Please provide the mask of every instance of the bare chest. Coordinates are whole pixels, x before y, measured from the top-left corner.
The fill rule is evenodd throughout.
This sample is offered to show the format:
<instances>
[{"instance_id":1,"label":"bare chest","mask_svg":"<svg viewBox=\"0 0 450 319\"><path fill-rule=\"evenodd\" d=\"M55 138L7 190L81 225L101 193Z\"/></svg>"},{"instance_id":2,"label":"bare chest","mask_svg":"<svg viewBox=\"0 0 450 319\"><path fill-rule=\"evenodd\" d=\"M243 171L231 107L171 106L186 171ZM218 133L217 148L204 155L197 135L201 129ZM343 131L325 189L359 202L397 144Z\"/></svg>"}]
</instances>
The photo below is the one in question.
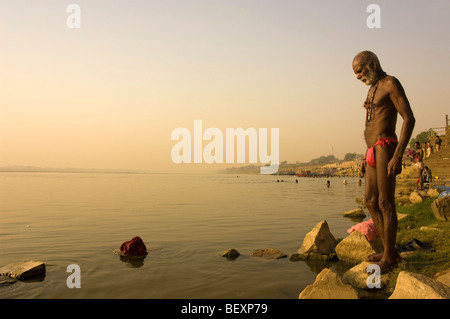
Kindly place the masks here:
<instances>
[{"instance_id":1,"label":"bare chest","mask_svg":"<svg viewBox=\"0 0 450 319\"><path fill-rule=\"evenodd\" d=\"M397 112L393 103L387 91L383 88L379 87L372 98L369 91L367 102L371 103L369 105L365 104L366 110L366 122L365 137L368 145L372 145L379 137L395 137L395 127L397 120Z\"/></svg>"},{"instance_id":2,"label":"bare chest","mask_svg":"<svg viewBox=\"0 0 450 319\"><path fill-rule=\"evenodd\" d=\"M386 120L391 117L396 115L396 110L394 105L387 91L381 84L376 87L371 87L368 92L367 97L364 103L364 107L366 108L366 126L371 126L371 122L378 123L380 119Z\"/></svg>"}]
</instances>

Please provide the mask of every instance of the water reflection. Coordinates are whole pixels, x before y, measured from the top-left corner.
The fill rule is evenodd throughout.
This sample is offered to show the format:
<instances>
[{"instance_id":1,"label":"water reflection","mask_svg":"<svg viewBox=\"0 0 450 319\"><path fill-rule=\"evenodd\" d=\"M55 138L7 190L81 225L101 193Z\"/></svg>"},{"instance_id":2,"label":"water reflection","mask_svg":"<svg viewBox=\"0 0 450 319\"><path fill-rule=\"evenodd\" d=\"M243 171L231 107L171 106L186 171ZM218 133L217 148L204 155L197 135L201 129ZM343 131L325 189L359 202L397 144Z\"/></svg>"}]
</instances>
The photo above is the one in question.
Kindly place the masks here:
<instances>
[{"instance_id":1,"label":"water reflection","mask_svg":"<svg viewBox=\"0 0 450 319\"><path fill-rule=\"evenodd\" d=\"M123 262L127 263L133 268L139 268L143 266L144 265L144 261L148 254L141 255L135 256L125 255L119 250L121 249L116 249L112 252L114 253L118 255L119 255L119 259Z\"/></svg>"}]
</instances>

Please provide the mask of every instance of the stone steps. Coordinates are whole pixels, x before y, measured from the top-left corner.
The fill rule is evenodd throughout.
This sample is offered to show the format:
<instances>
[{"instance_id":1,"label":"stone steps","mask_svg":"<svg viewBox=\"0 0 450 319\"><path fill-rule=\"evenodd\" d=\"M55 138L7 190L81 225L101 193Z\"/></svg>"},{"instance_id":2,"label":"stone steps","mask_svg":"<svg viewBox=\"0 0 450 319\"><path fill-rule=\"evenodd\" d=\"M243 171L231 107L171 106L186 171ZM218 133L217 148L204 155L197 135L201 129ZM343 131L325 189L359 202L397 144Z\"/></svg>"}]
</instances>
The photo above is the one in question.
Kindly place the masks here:
<instances>
[{"instance_id":1,"label":"stone steps","mask_svg":"<svg viewBox=\"0 0 450 319\"><path fill-rule=\"evenodd\" d=\"M433 176L437 176L441 179L450 180L450 147L443 147L441 151L431 154L431 156L427 158L424 158L424 165L429 167L431 171Z\"/></svg>"}]
</instances>

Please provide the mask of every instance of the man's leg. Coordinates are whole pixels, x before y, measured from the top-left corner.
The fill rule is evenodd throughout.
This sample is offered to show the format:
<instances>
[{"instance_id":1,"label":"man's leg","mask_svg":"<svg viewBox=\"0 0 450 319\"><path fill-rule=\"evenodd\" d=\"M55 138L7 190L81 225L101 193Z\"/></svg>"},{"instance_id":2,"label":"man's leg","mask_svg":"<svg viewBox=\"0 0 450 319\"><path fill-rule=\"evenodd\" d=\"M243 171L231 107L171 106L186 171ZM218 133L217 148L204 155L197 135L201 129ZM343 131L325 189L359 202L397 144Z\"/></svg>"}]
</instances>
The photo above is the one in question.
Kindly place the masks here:
<instances>
[{"instance_id":1,"label":"man's leg","mask_svg":"<svg viewBox=\"0 0 450 319\"><path fill-rule=\"evenodd\" d=\"M396 243L397 227L398 223L395 207L395 192L396 176L388 176L387 171L387 166L395 150L396 144L392 144L385 147L378 147L376 151L376 168L378 195L378 206L381 212L382 217L379 222L383 232L381 233L384 249L384 253L382 258L379 263L382 274L390 271L399 263L401 259L398 253L395 245Z\"/></svg>"},{"instance_id":2,"label":"man's leg","mask_svg":"<svg viewBox=\"0 0 450 319\"><path fill-rule=\"evenodd\" d=\"M383 218L382 213L379 206L378 196L377 173L376 169L371 167L367 165L365 176L365 202L373 221L378 234L380 237L384 246L383 225ZM379 254L373 254L369 256L364 260L372 262L377 262L381 260L383 256L383 252Z\"/></svg>"}]
</instances>

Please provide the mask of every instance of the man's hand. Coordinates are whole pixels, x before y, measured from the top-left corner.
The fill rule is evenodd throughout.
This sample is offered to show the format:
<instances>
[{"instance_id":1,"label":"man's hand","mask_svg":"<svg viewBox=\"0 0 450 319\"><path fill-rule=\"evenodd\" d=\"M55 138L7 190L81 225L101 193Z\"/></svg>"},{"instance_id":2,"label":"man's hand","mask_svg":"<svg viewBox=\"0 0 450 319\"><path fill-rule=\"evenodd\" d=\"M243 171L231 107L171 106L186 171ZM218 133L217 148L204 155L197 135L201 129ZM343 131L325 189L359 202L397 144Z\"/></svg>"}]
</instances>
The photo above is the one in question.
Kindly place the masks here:
<instances>
[{"instance_id":1,"label":"man's hand","mask_svg":"<svg viewBox=\"0 0 450 319\"><path fill-rule=\"evenodd\" d=\"M387 170L388 168L388 176L395 176L401 173L402 169L402 158L400 158L395 156L389 161L388 165Z\"/></svg>"}]
</instances>

